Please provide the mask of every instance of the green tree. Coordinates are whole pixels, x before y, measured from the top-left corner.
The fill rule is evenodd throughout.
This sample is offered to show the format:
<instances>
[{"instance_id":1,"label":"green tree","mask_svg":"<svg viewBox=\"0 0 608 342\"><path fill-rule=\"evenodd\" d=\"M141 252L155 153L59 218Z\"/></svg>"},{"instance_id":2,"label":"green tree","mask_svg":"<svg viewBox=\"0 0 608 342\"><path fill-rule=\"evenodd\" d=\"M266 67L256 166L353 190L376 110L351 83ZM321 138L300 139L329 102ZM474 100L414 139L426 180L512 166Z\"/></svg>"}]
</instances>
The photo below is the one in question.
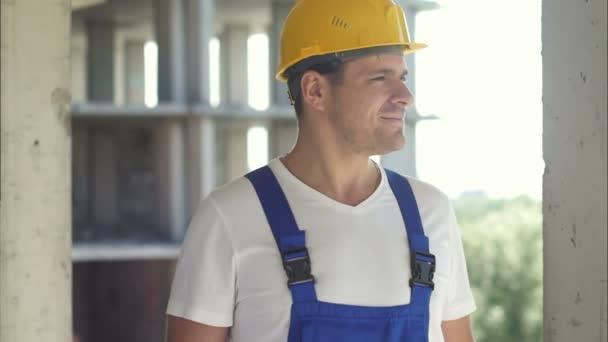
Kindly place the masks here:
<instances>
[{"instance_id":1,"label":"green tree","mask_svg":"<svg viewBox=\"0 0 608 342\"><path fill-rule=\"evenodd\" d=\"M454 203L455 209L462 232L470 279L478 309L473 318L475 334L478 342L536 341L542 341L542 245L541 234L542 218L541 203L526 197L519 197L509 200L503 199L495 200L479 194L460 197Z\"/></svg>"}]
</instances>

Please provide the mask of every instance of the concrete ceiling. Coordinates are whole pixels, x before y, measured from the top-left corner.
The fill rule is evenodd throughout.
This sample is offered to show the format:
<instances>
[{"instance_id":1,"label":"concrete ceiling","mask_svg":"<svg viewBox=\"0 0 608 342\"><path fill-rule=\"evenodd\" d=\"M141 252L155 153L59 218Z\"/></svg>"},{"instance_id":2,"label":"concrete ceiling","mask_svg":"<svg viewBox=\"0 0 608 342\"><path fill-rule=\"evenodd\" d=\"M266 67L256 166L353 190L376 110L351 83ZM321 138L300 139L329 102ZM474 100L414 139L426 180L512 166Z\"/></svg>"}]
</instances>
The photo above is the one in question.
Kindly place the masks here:
<instances>
[{"instance_id":1,"label":"concrete ceiling","mask_svg":"<svg viewBox=\"0 0 608 342\"><path fill-rule=\"evenodd\" d=\"M151 23L154 19L154 4L155 0L73 0L74 8L73 17L83 20L108 21L124 26L140 24L144 22ZM271 17L271 2L294 3L294 0L216 0L216 13L215 18L217 30L221 31L226 23L242 24L247 24L251 26L253 31L262 31L270 25Z\"/></svg>"},{"instance_id":2,"label":"concrete ceiling","mask_svg":"<svg viewBox=\"0 0 608 342\"><path fill-rule=\"evenodd\" d=\"M77 10L101 4L102 3L106 1L104 0L72 0L71 3L72 10Z\"/></svg>"},{"instance_id":3,"label":"concrete ceiling","mask_svg":"<svg viewBox=\"0 0 608 342\"><path fill-rule=\"evenodd\" d=\"M82 8L73 12L73 16L87 20L108 21L120 24L135 24L144 21L149 21L154 20L153 0L105 0L95 5ZM86 1L95 1L93 0L83 0Z\"/></svg>"}]
</instances>

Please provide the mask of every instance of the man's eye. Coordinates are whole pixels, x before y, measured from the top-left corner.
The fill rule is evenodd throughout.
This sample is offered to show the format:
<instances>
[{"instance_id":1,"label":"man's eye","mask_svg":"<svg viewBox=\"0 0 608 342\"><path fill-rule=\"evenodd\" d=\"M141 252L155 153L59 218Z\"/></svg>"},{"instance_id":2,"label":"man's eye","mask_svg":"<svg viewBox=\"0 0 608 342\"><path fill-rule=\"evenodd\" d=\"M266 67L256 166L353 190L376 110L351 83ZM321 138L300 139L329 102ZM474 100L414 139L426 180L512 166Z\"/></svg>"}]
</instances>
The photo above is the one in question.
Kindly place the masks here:
<instances>
[{"instance_id":1,"label":"man's eye","mask_svg":"<svg viewBox=\"0 0 608 342\"><path fill-rule=\"evenodd\" d=\"M371 79L373 81L381 81L385 80L385 77L383 76L378 76Z\"/></svg>"}]
</instances>

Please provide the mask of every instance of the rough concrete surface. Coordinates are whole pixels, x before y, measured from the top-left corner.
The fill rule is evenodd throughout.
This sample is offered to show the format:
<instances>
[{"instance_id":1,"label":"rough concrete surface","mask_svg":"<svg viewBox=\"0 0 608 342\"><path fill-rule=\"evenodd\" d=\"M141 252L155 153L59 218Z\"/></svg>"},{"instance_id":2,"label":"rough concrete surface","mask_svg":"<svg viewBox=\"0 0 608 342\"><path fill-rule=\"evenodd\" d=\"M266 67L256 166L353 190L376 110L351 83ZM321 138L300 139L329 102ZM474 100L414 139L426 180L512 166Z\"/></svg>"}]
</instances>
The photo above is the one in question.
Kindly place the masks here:
<instances>
[{"instance_id":1,"label":"rough concrete surface","mask_svg":"<svg viewBox=\"0 0 608 342\"><path fill-rule=\"evenodd\" d=\"M32 342L36 341L63 342L71 340L71 259L70 166L69 67L70 0L42 1L33 0L3 1L1 5L1 166L0 235L0 342Z\"/></svg>"},{"instance_id":2,"label":"rough concrete surface","mask_svg":"<svg viewBox=\"0 0 608 342\"><path fill-rule=\"evenodd\" d=\"M607 166L607 4L606 0L554 1L544 0L542 13L544 130L543 135L543 152L546 165L543 184L544 298L544 340L554 342L570 342L574 341L605 342L607 337Z\"/></svg>"}]
</instances>

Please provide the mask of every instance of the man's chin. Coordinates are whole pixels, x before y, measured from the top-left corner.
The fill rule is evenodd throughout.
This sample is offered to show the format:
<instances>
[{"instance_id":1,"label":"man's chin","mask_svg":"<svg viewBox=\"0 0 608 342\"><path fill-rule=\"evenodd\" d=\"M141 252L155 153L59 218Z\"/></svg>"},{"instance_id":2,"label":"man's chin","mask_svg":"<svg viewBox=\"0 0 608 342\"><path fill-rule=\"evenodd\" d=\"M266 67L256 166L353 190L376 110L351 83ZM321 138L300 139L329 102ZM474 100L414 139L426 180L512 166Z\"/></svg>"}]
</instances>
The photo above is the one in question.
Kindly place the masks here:
<instances>
[{"instance_id":1,"label":"man's chin","mask_svg":"<svg viewBox=\"0 0 608 342\"><path fill-rule=\"evenodd\" d=\"M400 141L393 142L389 144L385 144L385 145L380 147L377 152L376 155L382 155L401 150L405 147L405 139L401 139Z\"/></svg>"}]
</instances>

